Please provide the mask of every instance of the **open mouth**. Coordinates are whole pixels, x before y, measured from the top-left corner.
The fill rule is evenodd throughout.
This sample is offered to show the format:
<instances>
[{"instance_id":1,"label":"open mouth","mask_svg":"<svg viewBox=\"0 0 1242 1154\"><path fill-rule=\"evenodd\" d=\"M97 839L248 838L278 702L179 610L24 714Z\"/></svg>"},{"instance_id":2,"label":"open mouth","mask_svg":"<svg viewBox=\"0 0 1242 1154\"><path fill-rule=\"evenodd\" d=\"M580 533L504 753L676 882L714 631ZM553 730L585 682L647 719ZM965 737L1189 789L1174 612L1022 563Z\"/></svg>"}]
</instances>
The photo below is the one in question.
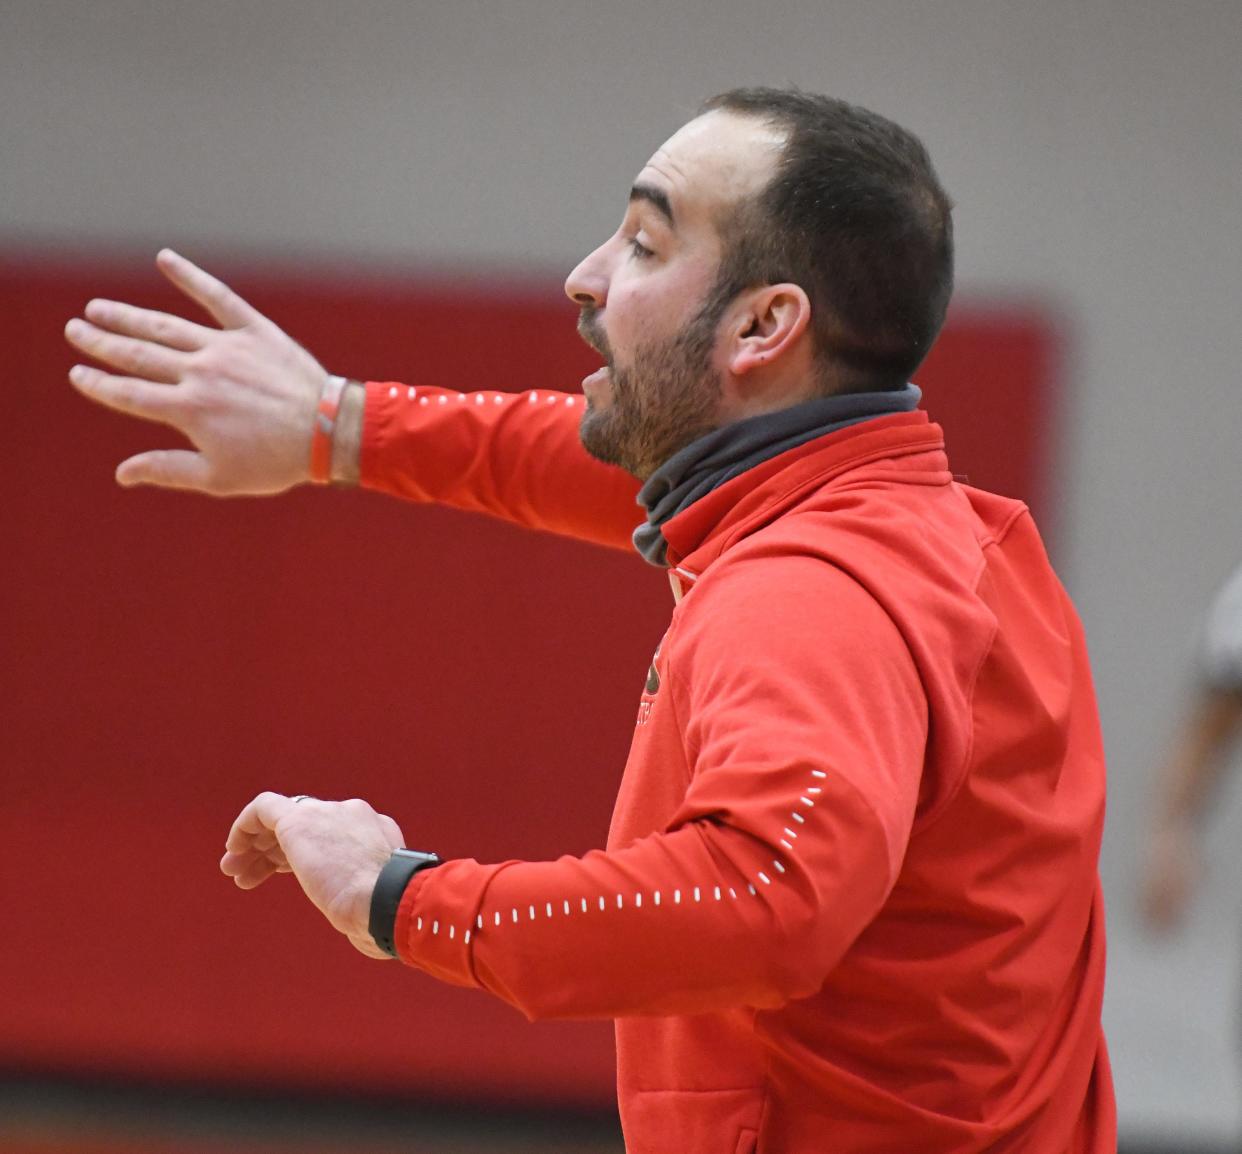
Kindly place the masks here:
<instances>
[{"instance_id":1,"label":"open mouth","mask_svg":"<svg viewBox=\"0 0 1242 1154\"><path fill-rule=\"evenodd\" d=\"M579 316L577 327L578 334L585 343L604 360L605 364L582 380L582 387L585 394L592 387L605 387L610 380L612 358L607 338L599 324L594 309L583 309Z\"/></svg>"}]
</instances>

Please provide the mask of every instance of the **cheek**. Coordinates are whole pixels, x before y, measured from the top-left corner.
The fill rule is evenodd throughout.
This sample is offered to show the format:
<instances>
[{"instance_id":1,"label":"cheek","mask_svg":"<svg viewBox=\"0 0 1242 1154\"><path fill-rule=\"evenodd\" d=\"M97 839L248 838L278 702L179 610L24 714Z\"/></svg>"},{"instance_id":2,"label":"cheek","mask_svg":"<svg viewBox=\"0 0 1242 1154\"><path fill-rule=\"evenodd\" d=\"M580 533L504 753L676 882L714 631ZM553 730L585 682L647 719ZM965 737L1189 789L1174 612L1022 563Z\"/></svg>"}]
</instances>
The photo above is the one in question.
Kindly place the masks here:
<instances>
[{"instance_id":1,"label":"cheek","mask_svg":"<svg viewBox=\"0 0 1242 1154\"><path fill-rule=\"evenodd\" d=\"M626 283L615 283L609 293L607 308L607 323L609 339L615 354L627 360L636 349L648 343L662 341L678 331L683 323L689 296L687 290L676 283L675 278L656 274Z\"/></svg>"},{"instance_id":2,"label":"cheek","mask_svg":"<svg viewBox=\"0 0 1242 1154\"><path fill-rule=\"evenodd\" d=\"M632 288L614 284L608 296L605 321L609 343L615 356L627 358L632 351L636 336L641 328L643 296Z\"/></svg>"}]
</instances>

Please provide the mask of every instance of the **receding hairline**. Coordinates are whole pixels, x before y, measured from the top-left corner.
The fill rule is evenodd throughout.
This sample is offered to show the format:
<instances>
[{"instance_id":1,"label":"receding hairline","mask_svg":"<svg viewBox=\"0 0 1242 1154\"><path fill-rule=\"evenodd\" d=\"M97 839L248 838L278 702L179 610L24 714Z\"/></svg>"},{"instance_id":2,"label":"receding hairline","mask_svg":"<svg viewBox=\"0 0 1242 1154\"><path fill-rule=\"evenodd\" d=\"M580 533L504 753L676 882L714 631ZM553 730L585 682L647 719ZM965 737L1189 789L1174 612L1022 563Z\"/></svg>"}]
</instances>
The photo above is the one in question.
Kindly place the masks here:
<instances>
[{"instance_id":1,"label":"receding hairline","mask_svg":"<svg viewBox=\"0 0 1242 1154\"><path fill-rule=\"evenodd\" d=\"M725 117L752 122L764 126L771 134L770 144L781 151L791 142L796 130L796 124L790 116L775 108L754 108L734 105L729 102L730 93L723 93L712 97L701 104L695 114L686 124L712 116Z\"/></svg>"},{"instance_id":2,"label":"receding hairline","mask_svg":"<svg viewBox=\"0 0 1242 1154\"><path fill-rule=\"evenodd\" d=\"M782 278L801 283L811 297L817 350L824 364L851 366L855 376L907 378L926 354L941 327L953 282L951 200L940 184L924 144L914 133L875 111L840 99L797 89L732 88L703 102L695 119L718 112L764 124L783 133L786 141L769 180L758 196L736 202L716 227L728 240L722 265L720 293Z\"/></svg>"},{"instance_id":3,"label":"receding hairline","mask_svg":"<svg viewBox=\"0 0 1242 1154\"><path fill-rule=\"evenodd\" d=\"M736 109L723 105L716 107L703 107L680 127L678 134L700 121L709 118L722 118L761 127L764 131L747 141L743 148L753 147L760 153L767 151L771 164L767 171L758 172L752 186L740 193L736 199L719 205L714 212L717 228L721 229L734 222L739 211L757 207L764 194L779 174L785 150L794 137L795 126L776 117L745 109ZM738 159L740 148L732 153L734 161ZM636 188L646 183L640 180L636 184ZM636 199L632 190L631 201ZM651 199L643 195L641 199Z\"/></svg>"}]
</instances>

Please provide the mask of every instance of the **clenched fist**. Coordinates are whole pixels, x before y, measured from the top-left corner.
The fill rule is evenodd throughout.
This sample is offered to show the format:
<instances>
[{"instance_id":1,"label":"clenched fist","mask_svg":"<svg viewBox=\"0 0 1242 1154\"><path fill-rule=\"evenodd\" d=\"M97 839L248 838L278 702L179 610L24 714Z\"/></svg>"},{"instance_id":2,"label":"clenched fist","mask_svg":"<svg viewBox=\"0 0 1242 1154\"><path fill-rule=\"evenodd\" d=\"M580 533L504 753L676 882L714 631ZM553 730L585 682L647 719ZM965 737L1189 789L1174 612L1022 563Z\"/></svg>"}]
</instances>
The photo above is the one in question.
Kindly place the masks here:
<instances>
[{"instance_id":1,"label":"clenched fist","mask_svg":"<svg viewBox=\"0 0 1242 1154\"><path fill-rule=\"evenodd\" d=\"M369 932L370 900L377 879L393 850L403 846L401 829L393 819L374 810L367 802L357 799L339 802L308 798L296 799L272 792L261 793L242 810L230 830L220 867L241 889L253 889L277 873L293 873L308 898L359 951L373 958L389 958L375 943Z\"/></svg>"}]
</instances>

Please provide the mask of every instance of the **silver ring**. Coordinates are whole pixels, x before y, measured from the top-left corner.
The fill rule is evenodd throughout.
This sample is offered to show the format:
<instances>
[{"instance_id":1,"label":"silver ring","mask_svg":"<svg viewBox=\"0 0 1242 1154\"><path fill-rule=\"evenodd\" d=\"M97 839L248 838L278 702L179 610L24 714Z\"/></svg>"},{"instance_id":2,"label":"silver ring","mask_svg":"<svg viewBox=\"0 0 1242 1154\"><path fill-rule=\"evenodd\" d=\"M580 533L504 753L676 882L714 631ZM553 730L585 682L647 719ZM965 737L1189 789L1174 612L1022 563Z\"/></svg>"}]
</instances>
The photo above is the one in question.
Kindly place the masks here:
<instances>
[{"instance_id":1,"label":"silver ring","mask_svg":"<svg viewBox=\"0 0 1242 1154\"><path fill-rule=\"evenodd\" d=\"M295 804L309 799L314 799L310 796L312 795L301 794L297 795L293 795L291 799Z\"/></svg>"}]
</instances>

